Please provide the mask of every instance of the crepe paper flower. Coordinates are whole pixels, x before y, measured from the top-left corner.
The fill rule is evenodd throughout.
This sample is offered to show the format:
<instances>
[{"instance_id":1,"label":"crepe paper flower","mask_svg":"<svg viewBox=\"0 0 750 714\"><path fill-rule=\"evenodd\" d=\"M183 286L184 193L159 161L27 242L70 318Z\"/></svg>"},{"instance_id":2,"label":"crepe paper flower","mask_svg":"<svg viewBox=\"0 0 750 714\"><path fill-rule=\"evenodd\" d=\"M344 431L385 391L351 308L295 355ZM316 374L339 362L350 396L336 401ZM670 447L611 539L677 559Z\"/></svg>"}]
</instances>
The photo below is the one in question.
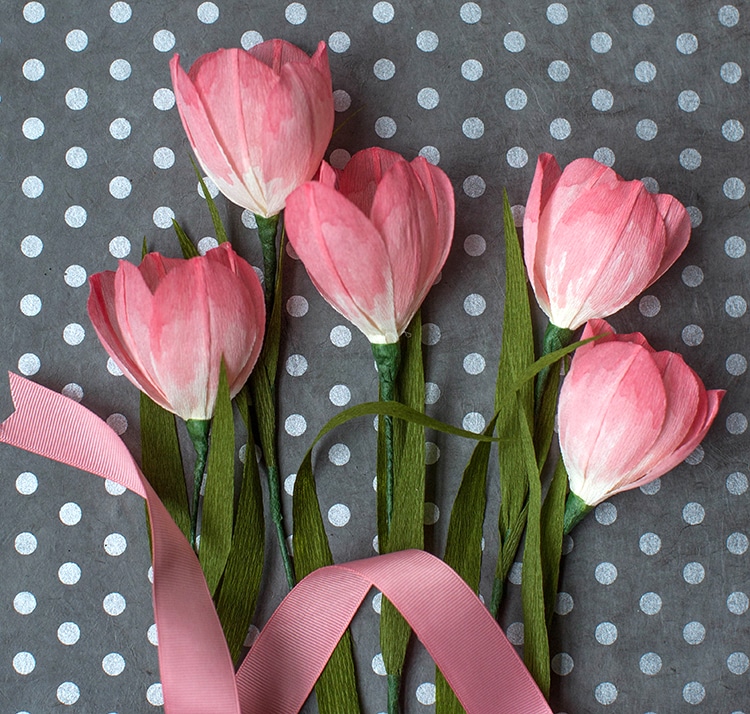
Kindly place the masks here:
<instances>
[{"instance_id":1,"label":"crepe paper flower","mask_svg":"<svg viewBox=\"0 0 750 714\"><path fill-rule=\"evenodd\" d=\"M229 243L224 243L204 255L189 260L166 258L157 253L148 253L139 266L120 260L117 272L107 271L90 276L89 316L103 346L126 377L156 403L187 421L206 421L213 415L219 380L220 365L223 357L231 394L235 396L245 383L260 353L265 320L262 288L254 269L234 252Z\"/></svg>"},{"instance_id":2,"label":"crepe paper flower","mask_svg":"<svg viewBox=\"0 0 750 714\"><path fill-rule=\"evenodd\" d=\"M573 331L589 320L609 316L622 308L666 272L686 247L690 234L690 220L686 210L678 200L667 194L650 194L640 180L625 181L611 169L592 159L583 158L575 160L562 171L552 154L540 154L527 203L524 221L524 257L530 282L540 306L555 327Z\"/></svg>"},{"instance_id":3,"label":"crepe paper flower","mask_svg":"<svg viewBox=\"0 0 750 714\"><path fill-rule=\"evenodd\" d=\"M419 308L443 266L451 246L454 222L454 197L452 185L444 172L421 157L408 162L398 154L378 147L356 152L339 176L324 162L321 167L319 181L306 183L289 196L285 217L289 240L319 292L334 308L361 330L372 344L395 344Z\"/></svg>"},{"instance_id":4,"label":"crepe paper flower","mask_svg":"<svg viewBox=\"0 0 750 714\"><path fill-rule=\"evenodd\" d=\"M561 391L558 411L560 446L571 490L566 509L566 533L593 507L616 493L645 485L669 471L685 459L700 443L714 420L725 391L706 389L698 376L677 353L666 351L655 351L640 333L617 335L605 320L590 321L583 333L583 339L597 335L602 337L579 348L576 352Z\"/></svg>"}]
</instances>

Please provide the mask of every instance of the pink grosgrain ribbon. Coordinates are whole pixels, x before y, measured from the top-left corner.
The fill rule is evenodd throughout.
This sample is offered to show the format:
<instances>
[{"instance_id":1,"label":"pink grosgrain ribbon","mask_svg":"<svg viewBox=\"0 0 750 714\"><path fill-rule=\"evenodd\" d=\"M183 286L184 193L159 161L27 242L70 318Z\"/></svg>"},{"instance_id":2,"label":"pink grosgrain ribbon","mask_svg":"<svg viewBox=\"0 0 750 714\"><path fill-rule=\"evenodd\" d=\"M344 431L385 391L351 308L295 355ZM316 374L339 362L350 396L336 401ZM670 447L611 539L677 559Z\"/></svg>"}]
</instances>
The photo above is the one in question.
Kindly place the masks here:
<instances>
[{"instance_id":1,"label":"pink grosgrain ribbon","mask_svg":"<svg viewBox=\"0 0 750 714\"><path fill-rule=\"evenodd\" d=\"M225 639L196 556L118 436L99 418L72 400L11 373L11 393L16 410L0 427L1 441L119 483L145 498L149 508L153 547L153 606L159 638L159 664L167 714L296 714L308 696L337 643L372 585L380 589L403 614L450 683L468 714L551 714L550 708L499 627L467 585L443 562L424 551L405 551L321 569L301 581L283 601L264 628L235 676Z\"/></svg>"}]
</instances>

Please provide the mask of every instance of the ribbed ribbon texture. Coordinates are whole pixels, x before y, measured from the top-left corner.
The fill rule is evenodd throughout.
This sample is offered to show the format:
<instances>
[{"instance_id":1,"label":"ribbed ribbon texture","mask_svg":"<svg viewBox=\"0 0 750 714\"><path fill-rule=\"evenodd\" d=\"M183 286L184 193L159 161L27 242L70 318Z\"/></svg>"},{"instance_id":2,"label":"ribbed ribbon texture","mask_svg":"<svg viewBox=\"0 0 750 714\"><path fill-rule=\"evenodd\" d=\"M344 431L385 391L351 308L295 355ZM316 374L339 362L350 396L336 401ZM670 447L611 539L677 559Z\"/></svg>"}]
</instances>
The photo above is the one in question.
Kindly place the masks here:
<instances>
[{"instance_id":1,"label":"ribbed ribbon texture","mask_svg":"<svg viewBox=\"0 0 750 714\"><path fill-rule=\"evenodd\" d=\"M370 588L377 587L398 608L440 668L468 714L551 714L550 708L496 622L461 578L440 560L423 551L403 551L314 571L294 588L276 610L235 675L222 630L196 556L118 436L102 420L72 400L11 373L11 393L16 410L0 427L0 441L116 482L145 498L149 509L153 549L153 606L159 638L159 660L166 714L298 714L332 652Z\"/></svg>"}]
</instances>

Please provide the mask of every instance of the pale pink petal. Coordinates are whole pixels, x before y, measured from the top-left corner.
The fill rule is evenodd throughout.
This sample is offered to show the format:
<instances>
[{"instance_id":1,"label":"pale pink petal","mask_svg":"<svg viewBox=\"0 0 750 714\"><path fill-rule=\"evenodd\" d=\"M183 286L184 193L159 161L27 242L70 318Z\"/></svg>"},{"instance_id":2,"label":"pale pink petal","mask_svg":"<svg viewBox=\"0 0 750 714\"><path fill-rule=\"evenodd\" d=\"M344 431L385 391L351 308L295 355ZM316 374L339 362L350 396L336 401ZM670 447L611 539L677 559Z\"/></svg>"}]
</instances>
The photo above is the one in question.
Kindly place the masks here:
<instances>
[{"instance_id":1,"label":"pale pink petal","mask_svg":"<svg viewBox=\"0 0 750 714\"><path fill-rule=\"evenodd\" d=\"M650 352L655 352L642 333L632 333L618 334L605 319L595 318L587 321L580 339L585 340L595 336L601 336L597 340L584 345L576 350L576 354L584 354L595 347L606 342L614 341L634 343L643 347Z\"/></svg>"},{"instance_id":2,"label":"pale pink petal","mask_svg":"<svg viewBox=\"0 0 750 714\"><path fill-rule=\"evenodd\" d=\"M318 171L314 180L335 189L337 188L340 172L325 161L322 161L319 167Z\"/></svg>"},{"instance_id":3,"label":"pale pink petal","mask_svg":"<svg viewBox=\"0 0 750 714\"><path fill-rule=\"evenodd\" d=\"M540 238L539 233L539 223L542 212L562 172L555 158L550 154L543 153L539 155L535 172L525 209L523 229L523 242L524 258L530 283L542 310L549 316L549 302L544 281L544 270L537 270L537 249ZM550 236L546 235L541 236L542 241L550 240Z\"/></svg>"},{"instance_id":4,"label":"pale pink petal","mask_svg":"<svg viewBox=\"0 0 750 714\"><path fill-rule=\"evenodd\" d=\"M138 267L139 271L150 291L153 293L160 282L168 272L182 264L185 260L165 257L156 252L146 253Z\"/></svg>"},{"instance_id":5,"label":"pale pink petal","mask_svg":"<svg viewBox=\"0 0 750 714\"><path fill-rule=\"evenodd\" d=\"M397 163L406 163L405 159L398 153L377 147L372 147L355 153L345 167L339 179L339 191L366 215L370 215L373 202L378 185L387 171Z\"/></svg>"},{"instance_id":6,"label":"pale pink petal","mask_svg":"<svg viewBox=\"0 0 750 714\"><path fill-rule=\"evenodd\" d=\"M277 74L280 74L281 66L290 62L297 62L310 63L310 58L304 51L293 44L281 39L271 39L258 44L246 51L251 55L265 64ZM320 46L325 47L325 43L320 42L316 53L316 57L320 52Z\"/></svg>"},{"instance_id":7,"label":"pale pink petal","mask_svg":"<svg viewBox=\"0 0 750 714\"><path fill-rule=\"evenodd\" d=\"M659 267L651 282L655 282L659 278L670 268L685 249L689 241L691 230L691 224L689 215L683 205L675 198L668 194L658 194L653 196L658 210L664 221L666 233L666 241L665 250Z\"/></svg>"},{"instance_id":8,"label":"pale pink petal","mask_svg":"<svg viewBox=\"0 0 750 714\"><path fill-rule=\"evenodd\" d=\"M373 342L396 342L399 336L394 319L394 299L390 260L383 239L370 220L357 207L336 191L319 183L309 182L290 194L285 214L286 229L293 248L304 264L311 279L321 294L332 306L353 323Z\"/></svg>"}]
</instances>

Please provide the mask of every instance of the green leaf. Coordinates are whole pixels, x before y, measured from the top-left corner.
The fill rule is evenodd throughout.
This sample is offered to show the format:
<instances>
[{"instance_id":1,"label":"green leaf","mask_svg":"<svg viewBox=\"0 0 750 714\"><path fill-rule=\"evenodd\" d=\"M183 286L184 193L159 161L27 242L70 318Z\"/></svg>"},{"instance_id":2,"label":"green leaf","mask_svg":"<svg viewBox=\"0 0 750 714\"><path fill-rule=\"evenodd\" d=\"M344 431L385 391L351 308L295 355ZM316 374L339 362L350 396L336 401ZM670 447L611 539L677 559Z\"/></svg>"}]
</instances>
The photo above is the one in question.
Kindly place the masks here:
<instances>
[{"instance_id":1,"label":"green leaf","mask_svg":"<svg viewBox=\"0 0 750 714\"><path fill-rule=\"evenodd\" d=\"M568 476L562 458L559 458L551 483L542 507L541 516L542 529L541 534L541 557L544 585L545 619L548 626L551 621L557 596L563 536L565 507L568 488Z\"/></svg>"},{"instance_id":2,"label":"green leaf","mask_svg":"<svg viewBox=\"0 0 750 714\"><path fill-rule=\"evenodd\" d=\"M536 448L537 460L541 472L547 459L553 436L560 380L560 370L561 362L554 362L546 376L541 398L539 402L535 419L535 425L534 440Z\"/></svg>"},{"instance_id":3,"label":"green leaf","mask_svg":"<svg viewBox=\"0 0 750 714\"><path fill-rule=\"evenodd\" d=\"M600 338L604 335L595 335L593 337L575 342L565 347L554 351L540 358L531 364L519 374L512 386L513 391L520 390L538 374L543 369L557 362L580 347Z\"/></svg>"},{"instance_id":4,"label":"green leaf","mask_svg":"<svg viewBox=\"0 0 750 714\"><path fill-rule=\"evenodd\" d=\"M218 243L228 242L227 234L215 203L210 193L207 188L200 171L195 161L191 155L190 160L201 187L202 193L207 202L216 235L216 239Z\"/></svg>"},{"instance_id":5,"label":"green leaf","mask_svg":"<svg viewBox=\"0 0 750 714\"><path fill-rule=\"evenodd\" d=\"M172 219L172 224L178 239L184 258L189 259L201 255L186 233L175 219Z\"/></svg>"},{"instance_id":6,"label":"green leaf","mask_svg":"<svg viewBox=\"0 0 750 714\"><path fill-rule=\"evenodd\" d=\"M448 530L444 561L456 571L474 591L478 592L481 572L482 554L482 536L485 511L487 501L486 484L491 448L491 442L478 442L464 471L461 483L453 504ZM439 669L436 673L436 714L462 714L464 710ZM492 418L483 433L490 437L495 430L496 418Z\"/></svg>"},{"instance_id":7,"label":"green leaf","mask_svg":"<svg viewBox=\"0 0 750 714\"><path fill-rule=\"evenodd\" d=\"M550 679L550 666L549 645L545 612L544 591L541 552L541 519L542 491L539 471L536 460L535 449L525 410L519 399L518 404L518 430L523 448L526 474L528 485L528 510L523 560L523 575L521 587L522 603L524 619L524 662L546 699L549 695Z\"/></svg>"},{"instance_id":8,"label":"green leaf","mask_svg":"<svg viewBox=\"0 0 750 714\"><path fill-rule=\"evenodd\" d=\"M503 195L506 277L502 342L496 385L495 404L498 415L497 430L501 443L498 453L501 499L498 528L499 532L499 549L490 611L497 616L502 588L507 575L506 564L512 562L518 543L515 536L523 527L522 517L528 493L523 447L517 436L519 408L530 429L533 421L533 382L519 378L534 360L534 342L530 303L522 252L507 194Z\"/></svg>"},{"instance_id":9,"label":"green leaf","mask_svg":"<svg viewBox=\"0 0 750 714\"><path fill-rule=\"evenodd\" d=\"M225 568L232 541L234 494L234 423L229 388L224 361L222 360L215 411L212 419L203 503L199 557L210 592L215 593Z\"/></svg>"},{"instance_id":10,"label":"green leaf","mask_svg":"<svg viewBox=\"0 0 750 714\"><path fill-rule=\"evenodd\" d=\"M394 426L394 456L393 511L387 539L387 551L381 548L379 552L393 552L413 548L421 550L424 546L425 441L424 427L414 423L398 420ZM407 329L397 392L405 405L420 413L424 413L424 377L421 334L421 320L418 312ZM388 600L384 597L381 608L380 631L381 648L385 668L389 676L400 679L411 631L409 625ZM398 681L392 695L398 698Z\"/></svg>"},{"instance_id":11,"label":"green leaf","mask_svg":"<svg viewBox=\"0 0 750 714\"><path fill-rule=\"evenodd\" d=\"M252 431L249 427L249 406L243 389L243 398L237 399L242 418L248 428L243 475L231 547L217 601L217 612L223 628L232 659L236 663L240 655L255 609L262 578L265 543L265 528L263 508L263 499Z\"/></svg>"},{"instance_id":12,"label":"green leaf","mask_svg":"<svg viewBox=\"0 0 750 714\"><path fill-rule=\"evenodd\" d=\"M175 418L173 414L155 403L146 394L140 393L140 411L142 471L180 529L187 538L190 528L190 518L185 477Z\"/></svg>"}]
</instances>

